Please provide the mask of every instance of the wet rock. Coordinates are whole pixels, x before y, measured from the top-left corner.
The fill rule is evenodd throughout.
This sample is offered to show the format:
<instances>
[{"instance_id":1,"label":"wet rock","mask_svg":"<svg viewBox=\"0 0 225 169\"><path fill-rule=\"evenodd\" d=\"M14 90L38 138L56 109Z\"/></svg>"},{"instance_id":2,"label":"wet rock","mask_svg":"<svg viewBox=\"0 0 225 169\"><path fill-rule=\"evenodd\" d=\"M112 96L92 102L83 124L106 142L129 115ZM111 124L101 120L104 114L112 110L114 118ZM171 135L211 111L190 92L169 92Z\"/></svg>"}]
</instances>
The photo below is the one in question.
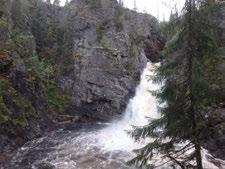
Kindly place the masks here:
<instances>
[{"instance_id":1,"label":"wet rock","mask_svg":"<svg viewBox=\"0 0 225 169\"><path fill-rule=\"evenodd\" d=\"M215 108L210 112L212 112L209 116L208 124L211 135L210 139L207 140L205 145L206 147L210 152L213 155L218 158L225 159L225 121L225 109L223 108Z\"/></svg>"},{"instance_id":2,"label":"wet rock","mask_svg":"<svg viewBox=\"0 0 225 169\"><path fill-rule=\"evenodd\" d=\"M44 162L42 163L40 163L34 166L38 169L56 169L55 166L50 163Z\"/></svg>"}]
</instances>

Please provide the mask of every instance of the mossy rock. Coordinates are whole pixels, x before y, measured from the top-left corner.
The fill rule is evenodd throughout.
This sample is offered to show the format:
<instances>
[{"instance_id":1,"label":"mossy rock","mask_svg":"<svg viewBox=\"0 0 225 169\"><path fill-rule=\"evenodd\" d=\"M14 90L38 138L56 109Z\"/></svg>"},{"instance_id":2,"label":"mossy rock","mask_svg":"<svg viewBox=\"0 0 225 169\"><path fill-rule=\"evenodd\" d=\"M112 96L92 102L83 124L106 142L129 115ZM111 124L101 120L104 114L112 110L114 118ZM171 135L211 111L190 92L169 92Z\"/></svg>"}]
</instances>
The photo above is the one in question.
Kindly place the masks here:
<instances>
[{"instance_id":1,"label":"mossy rock","mask_svg":"<svg viewBox=\"0 0 225 169\"><path fill-rule=\"evenodd\" d=\"M15 90L12 86L12 85L8 79L1 76L0 77L0 111L1 109L0 116L0 124L10 123L14 125L26 126L27 124L27 117L28 117L35 112L35 110L30 102L30 101L24 99L19 92Z\"/></svg>"},{"instance_id":2,"label":"mossy rock","mask_svg":"<svg viewBox=\"0 0 225 169\"><path fill-rule=\"evenodd\" d=\"M4 47L5 42L8 38L8 24L5 18L1 18L3 19L0 19L0 49Z\"/></svg>"}]
</instances>

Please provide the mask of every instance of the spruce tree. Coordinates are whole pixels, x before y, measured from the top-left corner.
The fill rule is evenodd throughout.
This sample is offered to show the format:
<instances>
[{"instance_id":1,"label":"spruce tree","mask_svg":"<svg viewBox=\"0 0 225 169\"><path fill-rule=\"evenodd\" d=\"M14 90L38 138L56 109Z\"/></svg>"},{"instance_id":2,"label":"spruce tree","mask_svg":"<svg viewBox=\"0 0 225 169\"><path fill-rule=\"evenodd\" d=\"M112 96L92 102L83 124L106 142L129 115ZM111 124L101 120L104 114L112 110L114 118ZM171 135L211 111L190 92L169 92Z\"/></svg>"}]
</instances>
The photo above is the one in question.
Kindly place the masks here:
<instances>
[{"instance_id":1,"label":"spruce tree","mask_svg":"<svg viewBox=\"0 0 225 169\"><path fill-rule=\"evenodd\" d=\"M46 3L50 5L51 4L51 0L46 0Z\"/></svg>"},{"instance_id":2,"label":"spruce tree","mask_svg":"<svg viewBox=\"0 0 225 169\"><path fill-rule=\"evenodd\" d=\"M124 4L123 0L119 0L119 4L120 6L124 6Z\"/></svg>"},{"instance_id":3,"label":"spruce tree","mask_svg":"<svg viewBox=\"0 0 225 169\"><path fill-rule=\"evenodd\" d=\"M134 11L137 11L137 7L136 0L133 0L134 6L133 10L134 8Z\"/></svg>"},{"instance_id":4,"label":"spruce tree","mask_svg":"<svg viewBox=\"0 0 225 169\"><path fill-rule=\"evenodd\" d=\"M137 156L127 163L141 166L156 167L149 162L160 154L161 159L165 159L162 164L168 163L168 165L177 165L184 169L190 166L195 166L199 169L203 169L202 162L201 149L207 136L207 113L208 107L217 102L217 97L219 92L218 88L219 78L216 70L219 60L217 56L218 48L212 32L216 29L212 28L205 17L201 15L203 8L196 8L203 3L195 0L186 0L184 17L182 26L178 32L167 45L164 51L164 59L161 65L156 69L156 76L152 79L157 83L163 83L163 87L158 91L154 91L153 93L161 104L158 109L162 117L150 121L149 124L143 127L135 127L131 134L137 141L147 138L154 138L154 140L141 149L135 150Z\"/></svg>"},{"instance_id":5,"label":"spruce tree","mask_svg":"<svg viewBox=\"0 0 225 169\"><path fill-rule=\"evenodd\" d=\"M12 1L11 12L11 17L13 22L14 28L21 29L23 29L24 25L23 27L25 21L24 19L24 15L22 11L22 4L21 0L14 0Z\"/></svg>"},{"instance_id":6,"label":"spruce tree","mask_svg":"<svg viewBox=\"0 0 225 169\"><path fill-rule=\"evenodd\" d=\"M58 6L60 6L60 0L54 0L53 5Z\"/></svg>"},{"instance_id":7,"label":"spruce tree","mask_svg":"<svg viewBox=\"0 0 225 169\"><path fill-rule=\"evenodd\" d=\"M66 0L65 5L68 5L69 4L69 0Z\"/></svg>"}]
</instances>

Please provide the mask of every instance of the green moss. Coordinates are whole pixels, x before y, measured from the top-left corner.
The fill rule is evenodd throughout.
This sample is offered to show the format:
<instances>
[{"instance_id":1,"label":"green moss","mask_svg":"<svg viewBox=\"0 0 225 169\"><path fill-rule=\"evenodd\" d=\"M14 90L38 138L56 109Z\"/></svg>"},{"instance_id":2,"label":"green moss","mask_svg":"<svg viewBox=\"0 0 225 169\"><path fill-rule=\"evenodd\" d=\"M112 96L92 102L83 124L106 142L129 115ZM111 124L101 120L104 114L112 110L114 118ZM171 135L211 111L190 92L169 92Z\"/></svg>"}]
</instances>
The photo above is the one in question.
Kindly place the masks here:
<instances>
[{"instance_id":1,"label":"green moss","mask_svg":"<svg viewBox=\"0 0 225 169\"><path fill-rule=\"evenodd\" d=\"M0 77L0 120L0 124L3 124L10 123L14 125L18 125L23 126L27 125L27 120L26 118L35 112L34 109L31 104L30 101L26 100L22 97L20 93L19 93L14 89L9 81L3 77ZM7 103L5 98L11 102L13 102L13 104L11 104ZM16 112L13 111L16 109Z\"/></svg>"},{"instance_id":2,"label":"green moss","mask_svg":"<svg viewBox=\"0 0 225 169\"><path fill-rule=\"evenodd\" d=\"M16 35L13 39L13 40L16 46L17 50L17 51L20 55L22 57L25 59L29 58L34 52L35 50L35 44L34 37L31 35L23 34L20 34Z\"/></svg>"},{"instance_id":3,"label":"green moss","mask_svg":"<svg viewBox=\"0 0 225 169\"><path fill-rule=\"evenodd\" d=\"M127 63L125 66L125 67L128 72L133 72L131 71L135 70L135 66L134 63Z\"/></svg>"},{"instance_id":4,"label":"green moss","mask_svg":"<svg viewBox=\"0 0 225 169\"><path fill-rule=\"evenodd\" d=\"M5 18L1 18L0 21L0 29L1 33L3 32L4 34L6 30L7 32L8 28L8 24Z\"/></svg>"},{"instance_id":5,"label":"green moss","mask_svg":"<svg viewBox=\"0 0 225 169\"><path fill-rule=\"evenodd\" d=\"M140 29L136 31L131 33L132 34L129 34L130 39L133 44L138 45L143 44L140 42L144 39L143 38L144 33L142 29Z\"/></svg>"},{"instance_id":6,"label":"green moss","mask_svg":"<svg viewBox=\"0 0 225 169\"><path fill-rule=\"evenodd\" d=\"M37 55L34 54L26 60L26 64L28 68L28 72L29 72L31 76L30 78L33 79L37 79L43 81L47 81L52 75L53 77L54 72L53 68L50 66L46 64L45 63L44 61L39 59Z\"/></svg>"},{"instance_id":7,"label":"green moss","mask_svg":"<svg viewBox=\"0 0 225 169\"><path fill-rule=\"evenodd\" d=\"M97 40L99 42L100 42L103 36L105 31L105 27L101 24L102 25L98 25L96 28Z\"/></svg>"},{"instance_id":8,"label":"green moss","mask_svg":"<svg viewBox=\"0 0 225 169\"><path fill-rule=\"evenodd\" d=\"M61 113L65 111L68 107L70 102L70 98L66 95L62 93L58 87L57 88L56 84L52 83L48 83L47 85L46 83L46 88L47 100L51 110L55 112Z\"/></svg>"},{"instance_id":9,"label":"green moss","mask_svg":"<svg viewBox=\"0 0 225 169\"><path fill-rule=\"evenodd\" d=\"M98 25L97 25L96 29L97 39L98 42L101 42L102 39L106 33L107 28L109 23L109 20L106 20L104 21Z\"/></svg>"},{"instance_id":10,"label":"green moss","mask_svg":"<svg viewBox=\"0 0 225 169\"><path fill-rule=\"evenodd\" d=\"M33 42L33 40L34 40L32 35L20 34L19 34L15 37L15 41L22 46L23 46L29 43Z\"/></svg>"},{"instance_id":11,"label":"green moss","mask_svg":"<svg viewBox=\"0 0 225 169\"><path fill-rule=\"evenodd\" d=\"M5 91L2 90L4 89L6 84L5 85L5 80L4 80L0 78L0 94Z\"/></svg>"},{"instance_id":12,"label":"green moss","mask_svg":"<svg viewBox=\"0 0 225 169\"><path fill-rule=\"evenodd\" d=\"M5 43L7 40L9 35L8 28L8 24L6 19L5 18L1 18L0 21L0 35L1 33L0 40L0 50L5 50L6 46L5 47Z\"/></svg>"},{"instance_id":13,"label":"green moss","mask_svg":"<svg viewBox=\"0 0 225 169\"><path fill-rule=\"evenodd\" d=\"M7 107L4 101L2 96L0 96L0 111L1 109L0 118L0 124L7 122L10 120L10 116L11 112L10 111Z\"/></svg>"},{"instance_id":14,"label":"green moss","mask_svg":"<svg viewBox=\"0 0 225 169\"><path fill-rule=\"evenodd\" d=\"M124 10L120 5L117 9L116 13L115 22L117 31L122 31L124 28L124 22L125 18L123 10Z\"/></svg>"},{"instance_id":15,"label":"green moss","mask_svg":"<svg viewBox=\"0 0 225 169\"><path fill-rule=\"evenodd\" d=\"M110 42L107 38L108 37L104 36L103 37L101 40L100 44L101 44L103 48L108 49L112 46Z\"/></svg>"}]
</instances>

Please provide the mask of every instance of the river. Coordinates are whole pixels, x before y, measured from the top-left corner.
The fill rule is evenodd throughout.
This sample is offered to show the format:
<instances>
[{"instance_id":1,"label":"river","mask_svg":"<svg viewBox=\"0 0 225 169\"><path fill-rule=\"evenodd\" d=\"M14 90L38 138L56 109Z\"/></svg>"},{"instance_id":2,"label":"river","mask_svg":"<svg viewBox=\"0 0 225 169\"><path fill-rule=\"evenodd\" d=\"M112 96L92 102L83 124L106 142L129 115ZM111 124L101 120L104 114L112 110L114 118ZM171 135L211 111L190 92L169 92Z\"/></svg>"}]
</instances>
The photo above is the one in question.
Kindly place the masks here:
<instances>
[{"instance_id":1,"label":"river","mask_svg":"<svg viewBox=\"0 0 225 169\"><path fill-rule=\"evenodd\" d=\"M135 95L129 102L122 118L113 120L111 123L107 124L84 125L79 129L75 129L75 126L49 133L44 137L26 143L23 147L19 149L17 153L13 158L10 163L5 169L137 169L137 167L126 166L125 162L134 156L132 150L144 146L145 141L137 143L125 132L132 129L131 125L138 126L144 125L152 118L157 118L160 116L157 112L157 101L151 94L150 90L154 90L159 88L159 86L154 84L149 80L149 76L154 75L154 65L149 62L142 74L140 83L136 89ZM208 169L220 169L206 160L204 160L204 166ZM169 169L169 166L161 166L160 169ZM207 154L204 150L203 154Z\"/></svg>"}]
</instances>

